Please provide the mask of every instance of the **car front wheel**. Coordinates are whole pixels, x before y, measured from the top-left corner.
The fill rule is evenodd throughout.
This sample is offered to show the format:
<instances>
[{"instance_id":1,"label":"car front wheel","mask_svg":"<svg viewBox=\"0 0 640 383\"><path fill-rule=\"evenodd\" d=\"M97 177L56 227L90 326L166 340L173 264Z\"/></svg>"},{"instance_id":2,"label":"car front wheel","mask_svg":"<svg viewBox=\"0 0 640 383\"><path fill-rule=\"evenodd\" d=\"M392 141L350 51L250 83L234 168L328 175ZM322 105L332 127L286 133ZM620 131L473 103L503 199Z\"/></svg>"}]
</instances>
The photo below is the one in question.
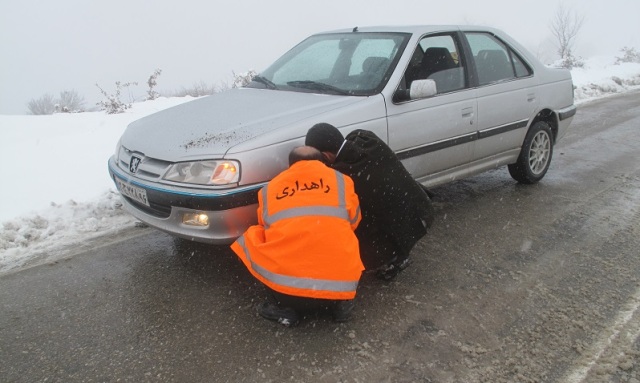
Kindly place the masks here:
<instances>
[{"instance_id":1,"label":"car front wheel","mask_svg":"<svg viewBox=\"0 0 640 383\"><path fill-rule=\"evenodd\" d=\"M553 152L553 142L551 129L547 122L537 121L529 130L523 144L520 154L516 163L508 165L510 175L517 181L524 184L534 184L543 178L549 167Z\"/></svg>"}]
</instances>

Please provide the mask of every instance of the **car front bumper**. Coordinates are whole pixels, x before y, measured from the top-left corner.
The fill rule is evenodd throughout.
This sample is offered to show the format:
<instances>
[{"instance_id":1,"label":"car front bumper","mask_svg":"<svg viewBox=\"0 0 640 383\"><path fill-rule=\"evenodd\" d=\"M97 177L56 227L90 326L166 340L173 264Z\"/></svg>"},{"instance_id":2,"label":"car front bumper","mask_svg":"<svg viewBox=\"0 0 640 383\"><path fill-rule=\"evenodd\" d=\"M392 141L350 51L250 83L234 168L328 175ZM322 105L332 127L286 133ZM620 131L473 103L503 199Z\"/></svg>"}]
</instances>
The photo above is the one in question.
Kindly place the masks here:
<instances>
[{"instance_id":1,"label":"car front bumper","mask_svg":"<svg viewBox=\"0 0 640 383\"><path fill-rule=\"evenodd\" d=\"M109 160L108 167L110 175L117 187L116 179L133 186L144 189L148 198L149 206L143 204L121 193L124 208L129 213L144 223L178 237L199 242L215 244L230 244L249 227L257 222L257 192L264 185L255 185L228 190L211 190L179 188L145 181L134 177L118 168L113 157ZM207 226L197 226L184 223L184 216L191 214L207 214L209 223Z\"/></svg>"}]
</instances>

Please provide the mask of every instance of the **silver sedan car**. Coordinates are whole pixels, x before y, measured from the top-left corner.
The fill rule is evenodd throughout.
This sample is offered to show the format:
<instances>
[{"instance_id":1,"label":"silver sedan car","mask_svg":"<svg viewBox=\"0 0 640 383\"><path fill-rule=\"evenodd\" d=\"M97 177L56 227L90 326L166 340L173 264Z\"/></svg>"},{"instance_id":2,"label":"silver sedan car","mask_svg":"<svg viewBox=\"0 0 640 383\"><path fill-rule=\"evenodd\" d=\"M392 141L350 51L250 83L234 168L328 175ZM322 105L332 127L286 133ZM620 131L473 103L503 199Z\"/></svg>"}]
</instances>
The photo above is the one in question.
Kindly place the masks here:
<instances>
[{"instance_id":1,"label":"silver sedan car","mask_svg":"<svg viewBox=\"0 0 640 383\"><path fill-rule=\"evenodd\" d=\"M355 129L369 129L387 142L416 180L428 187L438 185L506 165L512 177L519 183L534 183L543 178L550 164L554 145L565 133L575 113L571 74L566 70L546 67L524 48L501 31L485 27L463 26L412 26L355 28L315 34L302 41L254 78L248 86L219 93L159 112L128 125L108 165L109 172L122 196L126 210L143 222L179 237L197 241L220 244L230 243L256 222L257 192L269 180L288 166L288 154L291 149L303 144L306 131L317 122L331 123L345 134Z\"/></svg>"}]
</instances>

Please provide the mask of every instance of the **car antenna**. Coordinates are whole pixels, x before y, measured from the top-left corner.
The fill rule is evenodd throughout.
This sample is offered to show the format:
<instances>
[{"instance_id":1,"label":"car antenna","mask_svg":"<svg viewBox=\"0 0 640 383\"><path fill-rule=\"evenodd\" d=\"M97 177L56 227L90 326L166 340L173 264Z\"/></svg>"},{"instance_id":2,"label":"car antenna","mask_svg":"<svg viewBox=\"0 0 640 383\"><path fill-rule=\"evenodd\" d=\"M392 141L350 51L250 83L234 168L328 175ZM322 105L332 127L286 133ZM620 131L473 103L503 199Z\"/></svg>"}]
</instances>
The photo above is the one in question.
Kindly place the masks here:
<instances>
[{"instance_id":1,"label":"car antenna","mask_svg":"<svg viewBox=\"0 0 640 383\"><path fill-rule=\"evenodd\" d=\"M358 32L358 27L357 26L353 28L352 32Z\"/></svg>"}]
</instances>

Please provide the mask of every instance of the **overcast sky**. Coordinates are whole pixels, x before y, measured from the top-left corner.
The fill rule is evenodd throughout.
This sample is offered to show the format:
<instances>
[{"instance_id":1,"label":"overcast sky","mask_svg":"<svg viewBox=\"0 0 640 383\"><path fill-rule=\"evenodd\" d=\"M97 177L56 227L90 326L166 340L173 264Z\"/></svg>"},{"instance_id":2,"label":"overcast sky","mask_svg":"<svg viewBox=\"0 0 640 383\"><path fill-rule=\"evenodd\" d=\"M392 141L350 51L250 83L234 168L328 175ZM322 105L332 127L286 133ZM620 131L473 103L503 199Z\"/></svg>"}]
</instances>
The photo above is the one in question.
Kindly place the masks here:
<instances>
[{"instance_id":1,"label":"overcast sky","mask_svg":"<svg viewBox=\"0 0 640 383\"><path fill-rule=\"evenodd\" d=\"M546 61L553 59L553 47L549 25L560 3L584 16L584 23L575 46L575 53L584 57L599 55L617 55L623 46L632 46L640 51L640 0L459 0L455 1L363 0L299 0L167 1L115 0L103 1L81 0L0 0L0 114L26 114L28 101L48 93L58 96L61 91L74 89L85 98L87 108L101 99L96 83L109 92L113 91L115 81L140 83L135 93L142 96L146 89L146 81L157 67L163 71L158 80L158 89L165 92L187 88L203 81L211 85L230 80L232 71L239 73L253 69L260 71L296 43L315 32L358 26L418 24L465 24L488 25L504 30Z\"/></svg>"}]
</instances>

